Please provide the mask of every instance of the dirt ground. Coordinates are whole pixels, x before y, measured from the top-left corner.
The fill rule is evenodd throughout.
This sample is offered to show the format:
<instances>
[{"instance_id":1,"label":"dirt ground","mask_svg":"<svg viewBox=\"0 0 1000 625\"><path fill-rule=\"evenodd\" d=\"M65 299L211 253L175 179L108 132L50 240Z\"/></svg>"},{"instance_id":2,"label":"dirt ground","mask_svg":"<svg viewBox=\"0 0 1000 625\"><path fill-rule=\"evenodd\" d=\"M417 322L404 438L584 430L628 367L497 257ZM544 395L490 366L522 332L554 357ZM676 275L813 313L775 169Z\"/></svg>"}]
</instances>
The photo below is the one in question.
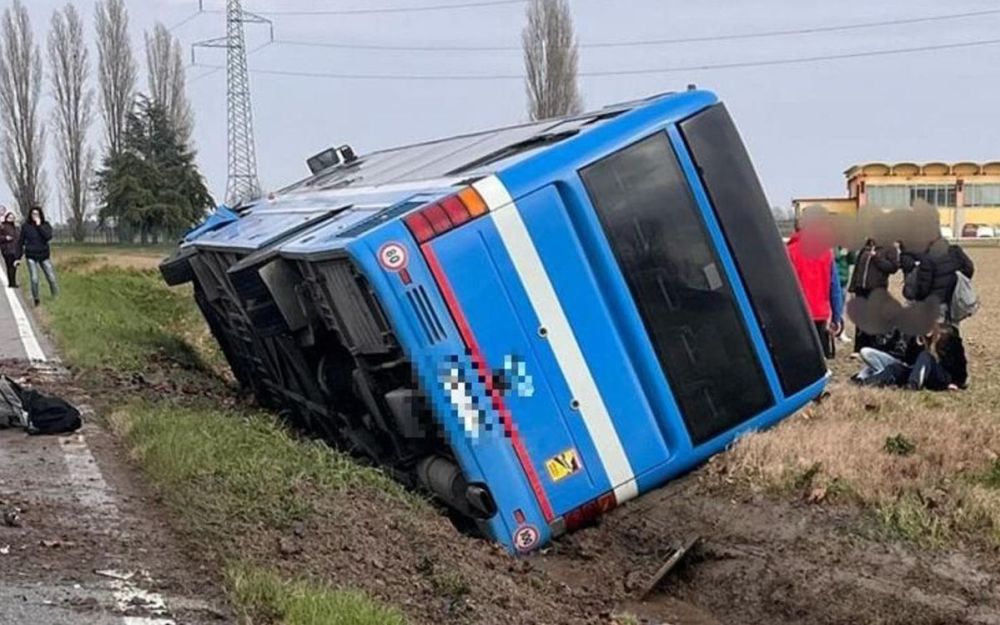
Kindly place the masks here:
<instances>
[{"instance_id":1,"label":"dirt ground","mask_svg":"<svg viewBox=\"0 0 1000 625\"><path fill-rule=\"evenodd\" d=\"M30 437L20 430L0 430L0 508L4 513L0 535L0 623L13 625L116 624L131 616L136 623L205 625L229 621L215 568L196 553L178 549L177 537L161 520L168 514L123 458L121 449L85 408L85 425L78 435ZM90 403L87 394L59 373L33 371L24 362L0 361L0 372L38 390L60 396L83 408ZM100 471L91 475L79 469L96 458ZM6 517L17 510L16 520Z\"/></svg>"},{"instance_id":2,"label":"dirt ground","mask_svg":"<svg viewBox=\"0 0 1000 625\"><path fill-rule=\"evenodd\" d=\"M264 562L291 576L311 578L342 587L361 589L403 610L412 624L616 624L638 623L684 625L735 624L797 625L872 624L925 625L1000 624L1000 554L980 542L955 542L935 549L887 537L873 516L857 505L831 503L809 504L797 494L768 494L718 480L713 471L704 469L613 511L595 526L564 537L538 555L515 559L481 540L458 534L444 516L430 511L417 512L379 491L353 490L338 499L313 501L317 514L281 533L245 522L228 528L229 545L209 544L198 532L173 520L170 528L194 559L182 556L163 579L168 591L191 584L211 586L224 552L239 553L249 561ZM121 394L204 393L204 388L171 388L169 372L158 371L155 363L142 378L107 376L99 392L107 398ZM642 601L638 591L676 546L698 537L698 543L650 596ZM100 434L94 451L99 463L118 461L125 453ZM970 340L975 358L996 358L1000 346L979 337ZM159 514L156 499L138 493L135 506ZM191 561L210 568L187 576ZM977 363L974 376L986 371ZM969 324L971 337L980 327Z\"/></svg>"}]
</instances>

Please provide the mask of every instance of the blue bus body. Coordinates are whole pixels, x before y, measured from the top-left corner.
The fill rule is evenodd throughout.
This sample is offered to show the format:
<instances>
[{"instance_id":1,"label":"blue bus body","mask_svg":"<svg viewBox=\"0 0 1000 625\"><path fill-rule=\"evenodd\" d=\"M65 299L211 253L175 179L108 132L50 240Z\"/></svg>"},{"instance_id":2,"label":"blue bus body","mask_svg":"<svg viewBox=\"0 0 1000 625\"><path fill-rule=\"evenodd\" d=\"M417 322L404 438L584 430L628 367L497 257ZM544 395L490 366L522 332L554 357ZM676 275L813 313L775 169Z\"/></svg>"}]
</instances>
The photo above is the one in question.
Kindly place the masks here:
<instances>
[{"instance_id":1,"label":"blue bus body","mask_svg":"<svg viewBox=\"0 0 1000 625\"><path fill-rule=\"evenodd\" d=\"M759 183L726 110L709 91L689 91L611 107L600 112L380 152L336 165L265 200L224 215L190 235L162 268L168 282L194 281L199 304L239 379L295 424L382 465L405 482L424 485L487 535L514 552L529 552L564 532L689 470L751 430L768 428L820 394L828 376L821 351Z\"/></svg>"}]
</instances>

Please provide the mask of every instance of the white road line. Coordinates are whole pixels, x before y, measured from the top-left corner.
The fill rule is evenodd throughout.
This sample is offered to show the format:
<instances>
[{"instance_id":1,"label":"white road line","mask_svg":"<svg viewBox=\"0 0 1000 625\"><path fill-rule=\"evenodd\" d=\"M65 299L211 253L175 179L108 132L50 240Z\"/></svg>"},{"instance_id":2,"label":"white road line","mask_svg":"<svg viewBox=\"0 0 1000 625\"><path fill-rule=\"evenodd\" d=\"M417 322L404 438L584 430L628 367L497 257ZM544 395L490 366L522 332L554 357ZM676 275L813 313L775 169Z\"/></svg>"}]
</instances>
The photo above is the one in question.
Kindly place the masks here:
<instances>
[{"instance_id":1,"label":"white road line","mask_svg":"<svg viewBox=\"0 0 1000 625\"><path fill-rule=\"evenodd\" d=\"M497 177L492 176L473 184L490 209L490 215L506 247L538 318L547 331L548 339L560 368L575 398L579 403L579 410L615 493L618 504L637 496L635 476L616 429L549 276L517 207L505 186Z\"/></svg>"},{"instance_id":2,"label":"white road line","mask_svg":"<svg viewBox=\"0 0 1000 625\"><path fill-rule=\"evenodd\" d=\"M126 531L122 526L122 517L111 490L104 478L83 434L79 433L60 439L62 453L73 488L74 495L83 506L98 513L105 522L105 531L111 530L120 534ZM114 597L119 611L124 612L138 608L148 612L154 616L122 616L123 625L176 625L169 615L164 598L156 593L143 590L129 579L118 578L112 584ZM93 413L85 406L80 406L80 410L87 416Z\"/></svg>"},{"instance_id":3,"label":"white road line","mask_svg":"<svg viewBox=\"0 0 1000 625\"><path fill-rule=\"evenodd\" d=\"M0 267L0 276L3 282L1 287L9 303L18 331L21 341L28 359L34 361L45 361L46 357L36 336L29 320L14 289L5 288L8 283L5 268Z\"/></svg>"}]
</instances>

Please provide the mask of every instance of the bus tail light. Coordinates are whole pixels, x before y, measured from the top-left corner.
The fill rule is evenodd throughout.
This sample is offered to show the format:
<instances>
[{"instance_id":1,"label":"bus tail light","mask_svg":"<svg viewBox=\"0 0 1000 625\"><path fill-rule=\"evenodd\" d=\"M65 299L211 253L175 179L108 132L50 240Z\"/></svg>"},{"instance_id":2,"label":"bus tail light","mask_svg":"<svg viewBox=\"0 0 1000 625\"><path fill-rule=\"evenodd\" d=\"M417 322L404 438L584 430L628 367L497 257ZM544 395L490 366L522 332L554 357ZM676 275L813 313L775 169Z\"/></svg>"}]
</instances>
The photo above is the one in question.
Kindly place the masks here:
<instances>
[{"instance_id":1,"label":"bus tail light","mask_svg":"<svg viewBox=\"0 0 1000 625\"><path fill-rule=\"evenodd\" d=\"M564 529L568 532L579 528L599 517L617 506L617 501L614 492L611 491L599 497L586 503L579 507L567 513L563 518Z\"/></svg>"},{"instance_id":2,"label":"bus tail light","mask_svg":"<svg viewBox=\"0 0 1000 625\"><path fill-rule=\"evenodd\" d=\"M418 243L422 244L435 237L485 214L488 210L484 200L473 187L466 187L456 194L427 205L406 217L404 221Z\"/></svg>"}]
</instances>

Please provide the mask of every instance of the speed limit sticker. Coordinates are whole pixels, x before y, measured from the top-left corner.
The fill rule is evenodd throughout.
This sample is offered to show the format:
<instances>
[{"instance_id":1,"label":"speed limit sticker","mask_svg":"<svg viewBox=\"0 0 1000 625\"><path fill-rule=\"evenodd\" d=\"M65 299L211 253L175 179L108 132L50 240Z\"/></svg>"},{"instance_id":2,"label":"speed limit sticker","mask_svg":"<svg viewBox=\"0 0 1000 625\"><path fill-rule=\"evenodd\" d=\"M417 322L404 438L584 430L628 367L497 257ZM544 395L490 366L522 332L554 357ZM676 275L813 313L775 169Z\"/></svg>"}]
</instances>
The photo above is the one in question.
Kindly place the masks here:
<instances>
[{"instance_id":1,"label":"speed limit sticker","mask_svg":"<svg viewBox=\"0 0 1000 625\"><path fill-rule=\"evenodd\" d=\"M521 552L526 552L531 550L538 544L540 536L537 528L529 524L519 526L513 536L513 543L516 549Z\"/></svg>"},{"instance_id":2,"label":"speed limit sticker","mask_svg":"<svg viewBox=\"0 0 1000 625\"><path fill-rule=\"evenodd\" d=\"M381 247L378 252L378 258L381 265L388 271L399 272L406 268L408 264L408 256L406 248L402 244L395 242L388 242Z\"/></svg>"}]
</instances>

